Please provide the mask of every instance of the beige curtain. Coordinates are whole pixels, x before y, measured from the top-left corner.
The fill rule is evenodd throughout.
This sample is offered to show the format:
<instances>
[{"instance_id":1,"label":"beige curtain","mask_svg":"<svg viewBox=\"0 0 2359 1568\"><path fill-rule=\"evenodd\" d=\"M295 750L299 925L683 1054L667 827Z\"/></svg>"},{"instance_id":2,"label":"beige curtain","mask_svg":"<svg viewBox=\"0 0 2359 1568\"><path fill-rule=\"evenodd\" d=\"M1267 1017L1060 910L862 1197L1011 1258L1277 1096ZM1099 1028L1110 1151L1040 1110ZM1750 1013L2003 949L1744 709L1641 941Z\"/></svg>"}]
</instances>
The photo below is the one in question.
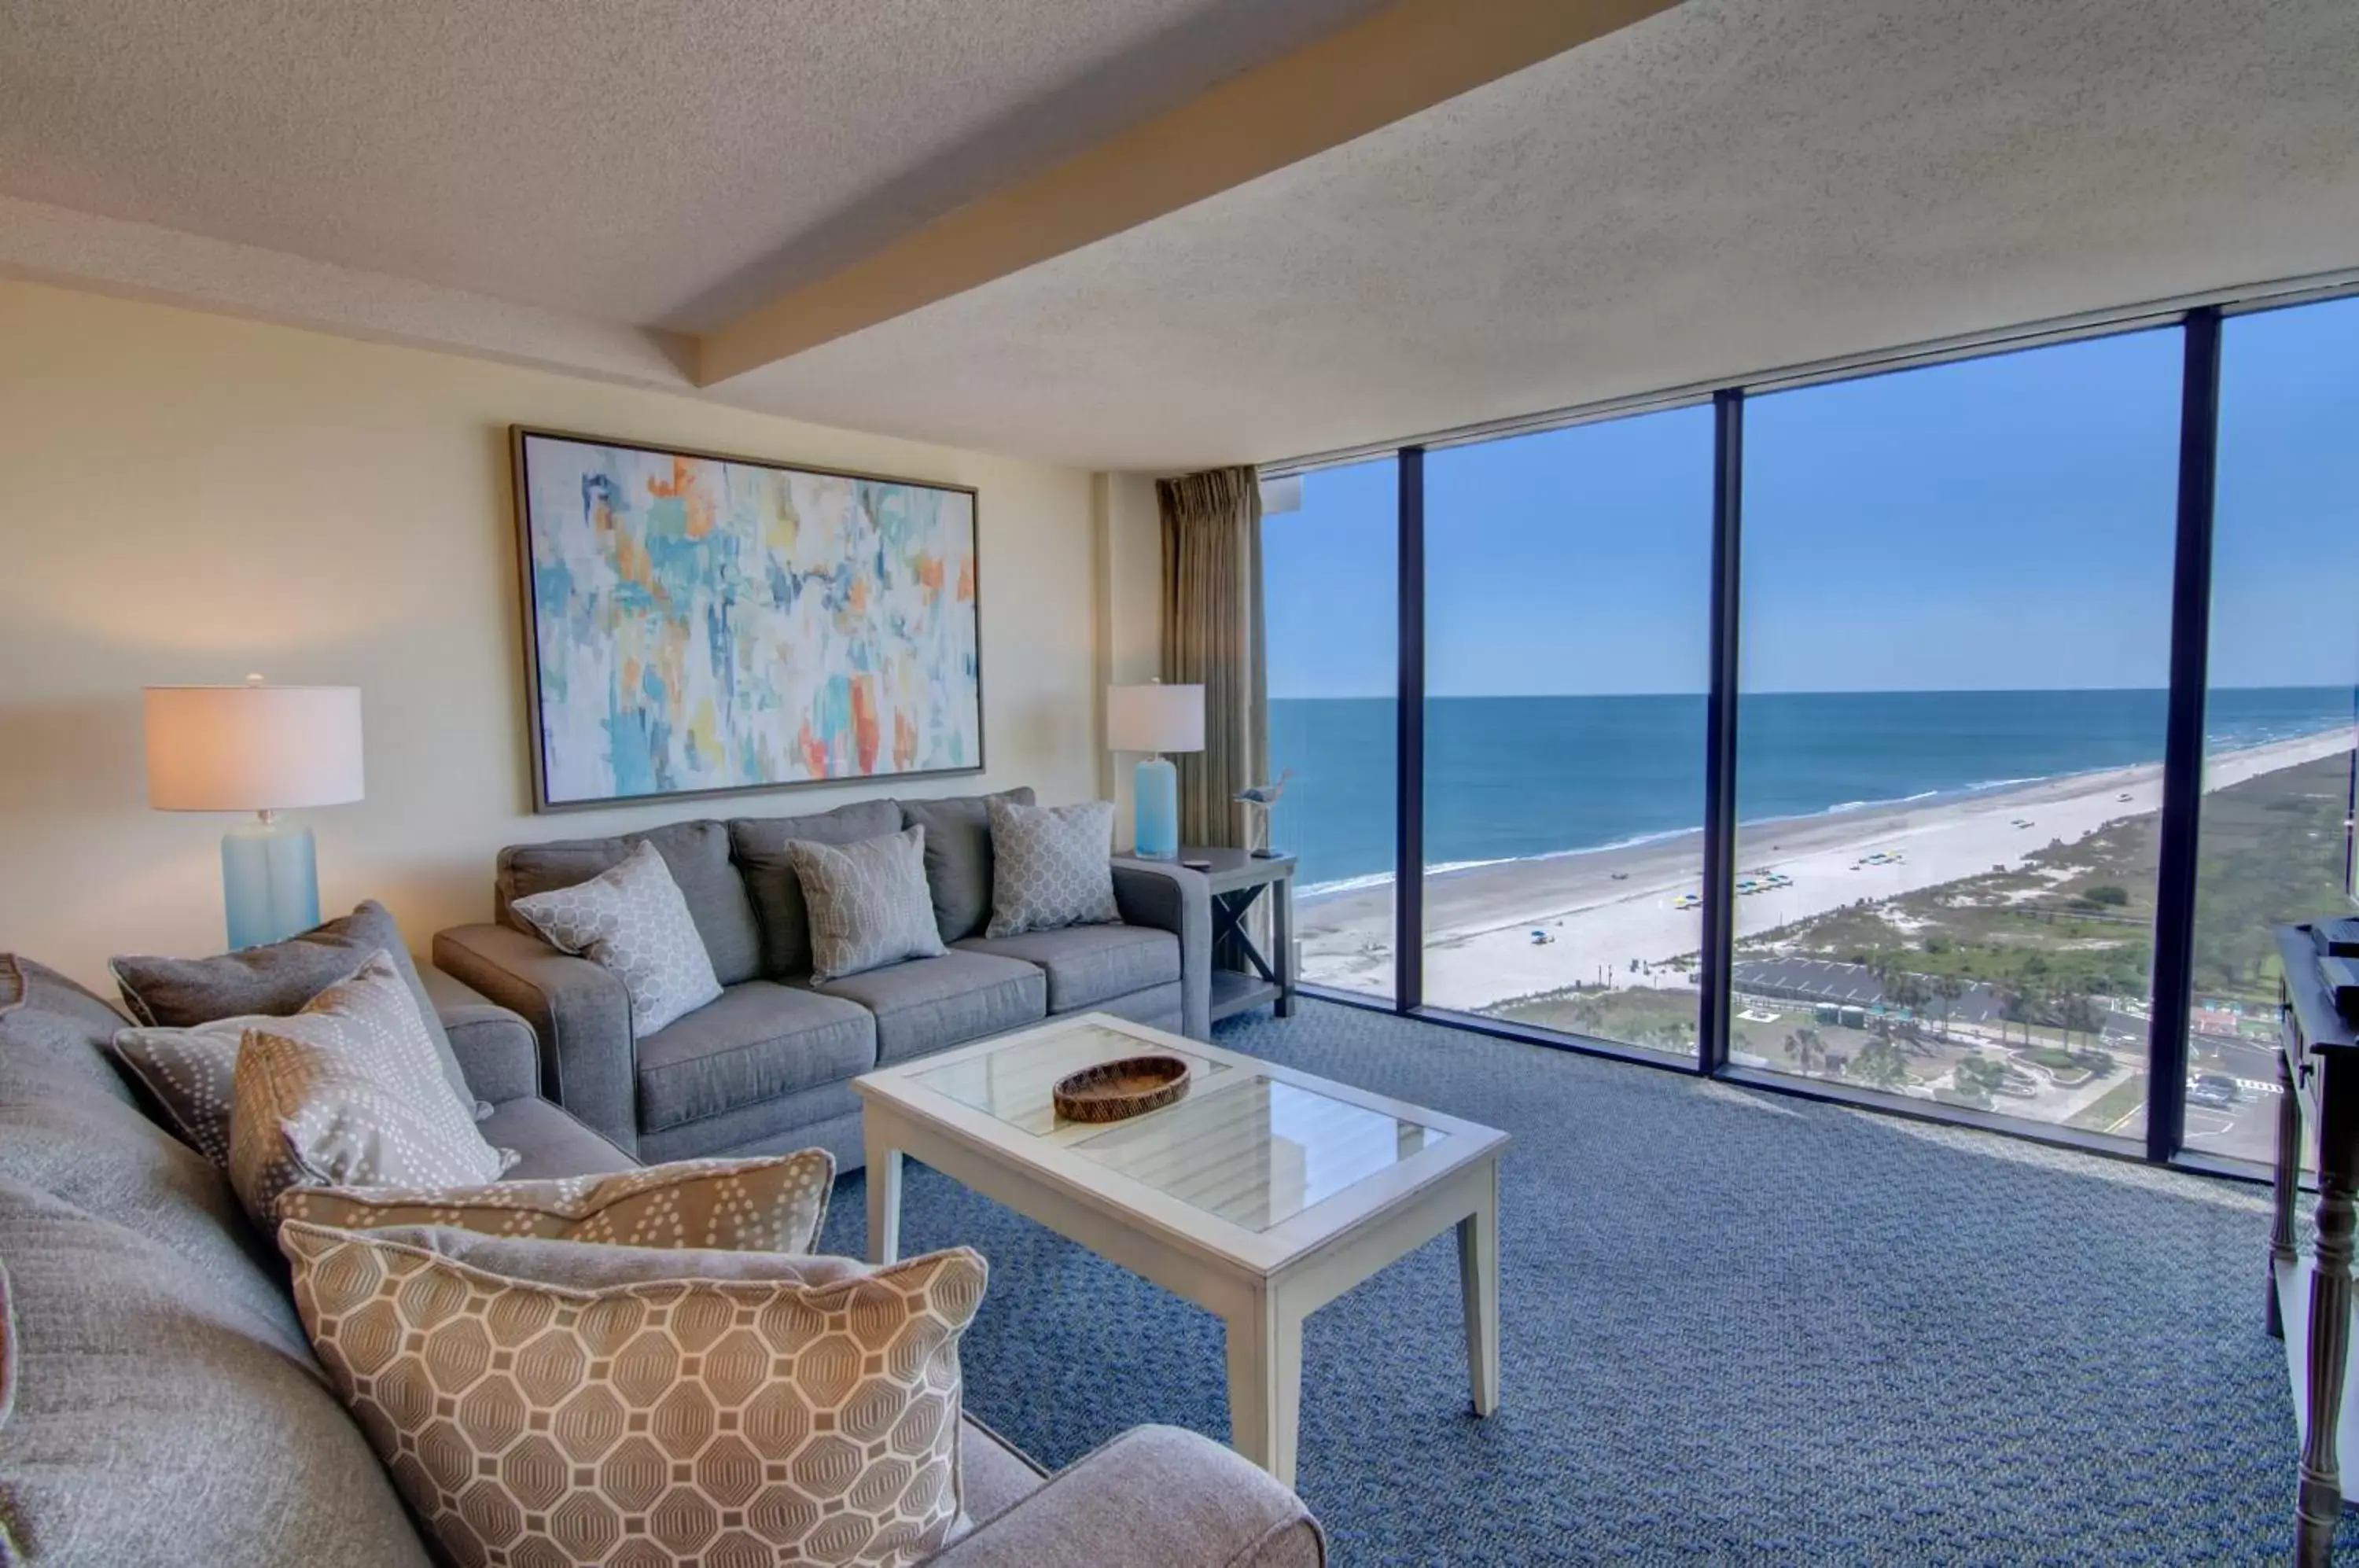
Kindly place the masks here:
<instances>
[{"instance_id":1,"label":"beige curtain","mask_svg":"<svg viewBox=\"0 0 2359 1568\"><path fill-rule=\"evenodd\" d=\"M1169 682L1202 684L1205 693L1206 746L1201 753L1179 755L1180 830L1183 844L1245 847L1245 811L1232 800L1238 790L1265 780L1267 758L1261 635L1260 498L1256 470L1240 466L1158 482L1163 545L1162 676Z\"/></svg>"}]
</instances>

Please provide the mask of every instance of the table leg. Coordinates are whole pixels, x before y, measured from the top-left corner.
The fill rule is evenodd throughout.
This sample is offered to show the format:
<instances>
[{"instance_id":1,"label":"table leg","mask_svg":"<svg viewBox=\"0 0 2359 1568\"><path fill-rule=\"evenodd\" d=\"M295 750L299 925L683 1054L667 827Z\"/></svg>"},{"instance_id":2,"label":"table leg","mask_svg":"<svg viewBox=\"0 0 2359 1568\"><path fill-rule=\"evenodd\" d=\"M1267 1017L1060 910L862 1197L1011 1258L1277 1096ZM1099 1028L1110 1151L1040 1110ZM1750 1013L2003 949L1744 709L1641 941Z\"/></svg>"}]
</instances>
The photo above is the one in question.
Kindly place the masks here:
<instances>
[{"instance_id":1,"label":"table leg","mask_svg":"<svg viewBox=\"0 0 2359 1568\"><path fill-rule=\"evenodd\" d=\"M2295 1221L2301 1140L2301 1115L2290 1059L2280 1051L2277 1064L2281 1093L2277 1119L2273 1220L2266 1324L2271 1336L2282 1339L2284 1332L2277 1280L2279 1266L2291 1266L2297 1259Z\"/></svg>"},{"instance_id":2,"label":"table leg","mask_svg":"<svg viewBox=\"0 0 2359 1568\"><path fill-rule=\"evenodd\" d=\"M2297 1561L2304 1564L2328 1564L2343 1504L2337 1443L2349 1337L2354 1220L2354 1128L2338 1083L2339 1066L2318 1064L2321 1126L2319 1187L2310 1311L2307 1388L2302 1392L2308 1415L2300 1463L2297 1506Z\"/></svg>"},{"instance_id":3,"label":"table leg","mask_svg":"<svg viewBox=\"0 0 2359 1568\"><path fill-rule=\"evenodd\" d=\"M1289 1487L1294 1485L1301 1368L1301 1317L1287 1311L1277 1291L1264 1291L1248 1307L1227 1319L1227 1368L1233 1449Z\"/></svg>"},{"instance_id":4,"label":"table leg","mask_svg":"<svg viewBox=\"0 0 2359 1568\"><path fill-rule=\"evenodd\" d=\"M1497 1175L1495 1162L1476 1212L1458 1223L1459 1256L1466 1344L1473 1406L1477 1416L1487 1417L1496 1410L1499 1400Z\"/></svg>"},{"instance_id":5,"label":"table leg","mask_svg":"<svg viewBox=\"0 0 2359 1568\"><path fill-rule=\"evenodd\" d=\"M867 1203L868 1262L881 1264L897 1262L903 1177L903 1156L899 1149L884 1144L873 1135L865 1135L865 1175Z\"/></svg>"},{"instance_id":6,"label":"table leg","mask_svg":"<svg viewBox=\"0 0 2359 1568\"><path fill-rule=\"evenodd\" d=\"M1273 889L1272 938L1279 993L1274 1007L1274 1016L1282 1018L1291 1017L1295 1012L1296 986L1292 885L1289 877L1279 881Z\"/></svg>"}]
</instances>

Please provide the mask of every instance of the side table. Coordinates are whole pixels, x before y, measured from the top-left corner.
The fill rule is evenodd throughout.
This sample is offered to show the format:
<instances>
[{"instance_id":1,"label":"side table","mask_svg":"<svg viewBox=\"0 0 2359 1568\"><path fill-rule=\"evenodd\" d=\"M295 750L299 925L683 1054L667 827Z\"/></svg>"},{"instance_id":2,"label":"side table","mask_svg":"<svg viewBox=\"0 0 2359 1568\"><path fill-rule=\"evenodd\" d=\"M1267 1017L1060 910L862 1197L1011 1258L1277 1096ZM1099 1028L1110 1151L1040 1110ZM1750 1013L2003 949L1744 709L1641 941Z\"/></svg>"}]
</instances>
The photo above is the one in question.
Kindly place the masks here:
<instances>
[{"instance_id":1,"label":"side table","mask_svg":"<svg viewBox=\"0 0 2359 1568\"><path fill-rule=\"evenodd\" d=\"M1202 862L1212 900L1214 967L1212 976L1210 1018L1216 1021L1268 1003L1278 1018L1291 1017L1295 1007L1292 881L1299 862L1289 855L1261 858L1242 848L1182 846L1180 862ZM1271 955L1266 956L1255 945L1245 925L1246 914L1266 892L1271 901ZM1171 861L1117 855L1115 862L1168 866ZM1228 968L1220 962L1224 953L1244 959L1245 968Z\"/></svg>"}]
</instances>

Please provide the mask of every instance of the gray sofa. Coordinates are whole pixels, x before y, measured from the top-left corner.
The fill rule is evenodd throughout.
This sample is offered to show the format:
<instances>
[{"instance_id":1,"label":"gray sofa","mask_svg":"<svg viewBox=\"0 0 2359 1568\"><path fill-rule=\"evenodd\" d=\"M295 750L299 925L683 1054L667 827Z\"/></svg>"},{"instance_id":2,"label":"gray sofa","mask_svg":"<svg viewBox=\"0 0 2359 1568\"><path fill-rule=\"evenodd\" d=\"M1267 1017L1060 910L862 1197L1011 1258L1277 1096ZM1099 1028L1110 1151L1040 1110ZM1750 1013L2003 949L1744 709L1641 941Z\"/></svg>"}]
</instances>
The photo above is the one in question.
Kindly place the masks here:
<instances>
[{"instance_id":1,"label":"gray sofa","mask_svg":"<svg viewBox=\"0 0 2359 1568\"><path fill-rule=\"evenodd\" d=\"M1069 1013L1101 1010L1203 1039L1210 1029L1211 904L1203 877L1177 866L1116 866L1112 872L1123 921L995 939L984 935L991 911L992 869L985 796L916 801L867 800L811 816L686 822L620 837L509 846L497 857L495 923L457 927L436 936L434 964L531 1022L539 1039L542 1091L621 1148L650 1161L826 1147L847 1172L863 1163L854 1077L868 1071ZM715 1002L638 1040L621 981L592 963L559 953L510 913L515 898L582 882L619 863L643 839L661 853L685 897L724 993ZM813 985L806 909L784 847L792 839L849 844L916 825L926 827L926 870L939 931L950 953ZM1029 804L1028 789L1006 797Z\"/></svg>"},{"instance_id":2,"label":"gray sofa","mask_svg":"<svg viewBox=\"0 0 2359 1568\"><path fill-rule=\"evenodd\" d=\"M365 1438L326 1383L299 1328L276 1250L250 1225L220 1171L149 1118L101 1046L125 1020L103 1001L43 967L0 953L0 1562L69 1568L235 1563L244 1568L424 1568L432 1559ZM1290 1491L1209 1439L1168 1428L1136 1428L1052 1477L970 1419L960 1443L969 1530L931 1560L941 1568L1318 1568L1324 1552L1318 1527ZM439 975L426 977L471 1088L495 1106L485 1135L523 1153L519 1179L631 1169L626 1153L534 1094L536 1040L522 1020Z\"/></svg>"}]
</instances>

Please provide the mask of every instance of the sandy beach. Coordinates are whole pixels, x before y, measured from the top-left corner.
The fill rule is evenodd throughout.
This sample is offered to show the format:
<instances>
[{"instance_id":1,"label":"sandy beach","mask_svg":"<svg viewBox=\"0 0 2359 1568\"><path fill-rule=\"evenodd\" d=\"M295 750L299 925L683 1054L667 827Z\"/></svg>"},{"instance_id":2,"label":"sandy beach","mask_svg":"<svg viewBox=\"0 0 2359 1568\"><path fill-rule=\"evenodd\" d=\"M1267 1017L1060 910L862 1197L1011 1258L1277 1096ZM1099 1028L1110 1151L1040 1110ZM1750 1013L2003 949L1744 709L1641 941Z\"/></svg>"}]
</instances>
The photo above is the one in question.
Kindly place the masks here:
<instances>
[{"instance_id":1,"label":"sandy beach","mask_svg":"<svg viewBox=\"0 0 2359 1568\"><path fill-rule=\"evenodd\" d=\"M1683 972L1646 970L1701 948L1701 910L1674 909L1674 900L1700 890L1701 831L1637 845L1511 861L1430 875L1426 882L1425 996L1431 1004L1471 1009L1586 982L1689 984ZM1749 936L1864 899L1880 899L2000 868L2017 868L2027 854L2160 808L2161 767L2151 765L2081 774L1962 798L1886 805L1744 825L1738 833L1739 877L1782 873L1791 883L1739 899L1738 934ZM1305 980L1359 990L1388 985L1392 887L1387 884L1299 897L1298 920ZM2351 749L2351 733L2342 729L2216 755L2206 768L2207 790ZM1555 938L1545 945L1530 940L1535 928ZM1893 857L1873 866L1861 862L1876 854Z\"/></svg>"}]
</instances>

